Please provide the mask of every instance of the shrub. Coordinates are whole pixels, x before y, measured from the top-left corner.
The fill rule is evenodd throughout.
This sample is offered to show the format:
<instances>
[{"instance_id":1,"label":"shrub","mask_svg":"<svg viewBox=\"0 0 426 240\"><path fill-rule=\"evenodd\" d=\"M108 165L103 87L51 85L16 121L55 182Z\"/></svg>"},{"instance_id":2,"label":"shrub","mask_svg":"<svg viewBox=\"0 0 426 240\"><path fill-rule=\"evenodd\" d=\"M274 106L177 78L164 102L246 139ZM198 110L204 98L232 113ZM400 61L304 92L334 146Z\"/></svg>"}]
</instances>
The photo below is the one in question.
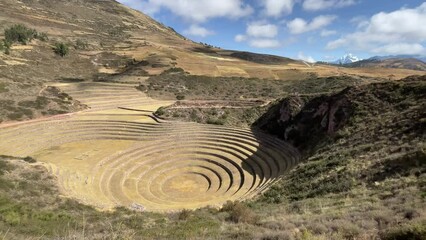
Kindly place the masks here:
<instances>
[{"instance_id":1,"label":"shrub","mask_svg":"<svg viewBox=\"0 0 426 240\"><path fill-rule=\"evenodd\" d=\"M185 98L185 96L183 95L177 95L176 98L178 100L184 100Z\"/></svg>"},{"instance_id":2,"label":"shrub","mask_svg":"<svg viewBox=\"0 0 426 240\"><path fill-rule=\"evenodd\" d=\"M160 107L155 113L156 115L161 116L165 114L166 112L165 113L165 108L164 107Z\"/></svg>"},{"instance_id":3,"label":"shrub","mask_svg":"<svg viewBox=\"0 0 426 240\"><path fill-rule=\"evenodd\" d=\"M48 40L48 38L47 34L42 32L43 33L37 33L36 37L34 37L40 40L40 41L44 41L44 42Z\"/></svg>"},{"instance_id":4,"label":"shrub","mask_svg":"<svg viewBox=\"0 0 426 240\"><path fill-rule=\"evenodd\" d=\"M62 57L63 57L69 54L69 47L64 43L56 43L55 47L54 48L54 52L58 55Z\"/></svg>"},{"instance_id":5,"label":"shrub","mask_svg":"<svg viewBox=\"0 0 426 240\"><path fill-rule=\"evenodd\" d=\"M7 42L12 43L17 42L21 43L25 45L28 42L37 37L37 31L33 29L27 28L26 26L19 24L17 24L7 29L6 28L4 32L5 38L5 42Z\"/></svg>"},{"instance_id":6,"label":"shrub","mask_svg":"<svg viewBox=\"0 0 426 240\"><path fill-rule=\"evenodd\" d=\"M222 207L221 211L228 212L229 216L228 220L231 221L235 223L245 223L254 224L258 221L258 217L257 216L249 207L242 203L239 202L235 202L229 201Z\"/></svg>"},{"instance_id":7,"label":"shrub","mask_svg":"<svg viewBox=\"0 0 426 240\"><path fill-rule=\"evenodd\" d=\"M10 54L11 42L9 42L5 40L4 40L0 42L0 51L4 51L4 53L8 55Z\"/></svg>"},{"instance_id":8,"label":"shrub","mask_svg":"<svg viewBox=\"0 0 426 240\"><path fill-rule=\"evenodd\" d=\"M75 44L74 48L78 50L84 50L88 48L89 47L88 43L80 39L78 39Z\"/></svg>"},{"instance_id":9,"label":"shrub","mask_svg":"<svg viewBox=\"0 0 426 240\"><path fill-rule=\"evenodd\" d=\"M167 70L164 71L163 74L178 73L185 73L185 70L181 68L178 68L175 67L171 68Z\"/></svg>"},{"instance_id":10,"label":"shrub","mask_svg":"<svg viewBox=\"0 0 426 240\"><path fill-rule=\"evenodd\" d=\"M209 118L206 122L207 124L218 125L225 125L226 121L225 119Z\"/></svg>"},{"instance_id":11,"label":"shrub","mask_svg":"<svg viewBox=\"0 0 426 240\"><path fill-rule=\"evenodd\" d=\"M23 157L23 161L24 161L28 163L36 163L37 161L33 158L29 156L28 156L24 158Z\"/></svg>"}]
</instances>

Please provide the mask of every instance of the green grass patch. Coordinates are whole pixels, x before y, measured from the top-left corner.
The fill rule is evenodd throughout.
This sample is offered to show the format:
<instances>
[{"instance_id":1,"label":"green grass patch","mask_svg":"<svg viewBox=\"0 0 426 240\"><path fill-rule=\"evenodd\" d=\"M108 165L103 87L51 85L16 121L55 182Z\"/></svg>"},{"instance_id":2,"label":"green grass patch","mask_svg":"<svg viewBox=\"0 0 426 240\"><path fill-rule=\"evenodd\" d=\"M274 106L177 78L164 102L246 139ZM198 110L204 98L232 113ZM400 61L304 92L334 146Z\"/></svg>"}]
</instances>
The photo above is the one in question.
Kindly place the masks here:
<instances>
[{"instance_id":1,"label":"green grass patch","mask_svg":"<svg viewBox=\"0 0 426 240\"><path fill-rule=\"evenodd\" d=\"M9 91L10 90L6 87L9 86L5 83L0 82L0 93L5 93ZM1 52L1 48L0 50Z\"/></svg>"}]
</instances>

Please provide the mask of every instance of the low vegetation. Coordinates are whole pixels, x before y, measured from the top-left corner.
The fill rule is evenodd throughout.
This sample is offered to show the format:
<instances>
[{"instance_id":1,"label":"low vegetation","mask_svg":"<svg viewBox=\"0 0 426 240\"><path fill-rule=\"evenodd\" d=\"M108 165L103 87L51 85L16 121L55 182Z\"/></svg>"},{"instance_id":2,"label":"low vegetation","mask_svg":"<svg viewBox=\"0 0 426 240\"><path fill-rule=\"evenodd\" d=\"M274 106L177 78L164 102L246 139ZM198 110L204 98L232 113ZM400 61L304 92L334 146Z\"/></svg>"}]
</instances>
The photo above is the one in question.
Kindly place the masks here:
<instances>
[{"instance_id":1,"label":"low vegetation","mask_svg":"<svg viewBox=\"0 0 426 240\"><path fill-rule=\"evenodd\" d=\"M29 28L24 25L20 24L16 24L4 30L4 35L5 37L2 44L0 44L0 49L4 49L3 50L7 55L8 53L9 55L11 46L15 43L17 43L25 45L30 42L34 39L37 39L42 41L46 41L49 39L48 38L47 34L38 32L34 29Z\"/></svg>"},{"instance_id":2,"label":"low vegetation","mask_svg":"<svg viewBox=\"0 0 426 240\"><path fill-rule=\"evenodd\" d=\"M47 87L41 94L41 95L31 99L24 100L4 99L0 99L0 123L6 121L19 121L33 119L42 116L49 116L77 111L84 109L86 107L73 99L72 97L56 88L52 87ZM7 93L8 89L4 84L0 83L0 92Z\"/></svg>"},{"instance_id":3,"label":"low vegetation","mask_svg":"<svg viewBox=\"0 0 426 240\"><path fill-rule=\"evenodd\" d=\"M254 121L255 121L267 110L267 106L256 106L244 108L210 107L204 108L200 108L195 106L192 108L180 108L173 105L172 106L160 108L156 113L159 116L163 118L182 121L193 122L208 124L221 125L237 127L249 128Z\"/></svg>"},{"instance_id":4,"label":"low vegetation","mask_svg":"<svg viewBox=\"0 0 426 240\"><path fill-rule=\"evenodd\" d=\"M77 39L74 45L74 48L77 50L86 50L90 47L89 46L88 42L85 41L81 39Z\"/></svg>"},{"instance_id":5,"label":"low vegetation","mask_svg":"<svg viewBox=\"0 0 426 240\"><path fill-rule=\"evenodd\" d=\"M348 86L360 85L373 81L373 79L363 78L355 78L347 76L320 78L313 75L310 79L304 80L283 81L252 78L195 76L185 73L183 69L173 68L160 75L151 77L139 86L140 90L145 92L152 97L158 99L176 100L177 97L189 100L233 100L252 99L273 100L287 96L289 94L310 94L331 93L342 89Z\"/></svg>"},{"instance_id":6,"label":"low vegetation","mask_svg":"<svg viewBox=\"0 0 426 240\"><path fill-rule=\"evenodd\" d=\"M9 28L5 29L4 33L5 39L6 42L15 43L20 43L24 45L25 45L29 42L37 37L38 35L37 31L33 29L27 28L26 26L19 24L15 25L14 25Z\"/></svg>"},{"instance_id":7,"label":"low vegetation","mask_svg":"<svg viewBox=\"0 0 426 240\"><path fill-rule=\"evenodd\" d=\"M249 127L254 122L267 110L266 102L291 95L299 95L306 99L310 99L321 94L329 94L341 90L346 87L359 85L379 80L366 78L353 78L347 76L320 78L314 76L310 79L304 80L283 81L249 78L232 78L197 76L190 75L180 68L172 68L158 76L152 76L144 83L140 85L138 89L146 93L151 97L158 99L175 100L179 100L178 104L163 108L157 112L157 115L167 119L189 121L201 123L242 127Z\"/></svg>"},{"instance_id":8,"label":"low vegetation","mask_svg":"<svg viewBox=\"0 0 426 240\"><path fill-rule=\"evenodd\" d=\"M55 53L56 54L62 57L64 57L69 54L69 50L70 52L68 45L64 43L56 43L53 49Z\"/></svg>"}]
</instances>

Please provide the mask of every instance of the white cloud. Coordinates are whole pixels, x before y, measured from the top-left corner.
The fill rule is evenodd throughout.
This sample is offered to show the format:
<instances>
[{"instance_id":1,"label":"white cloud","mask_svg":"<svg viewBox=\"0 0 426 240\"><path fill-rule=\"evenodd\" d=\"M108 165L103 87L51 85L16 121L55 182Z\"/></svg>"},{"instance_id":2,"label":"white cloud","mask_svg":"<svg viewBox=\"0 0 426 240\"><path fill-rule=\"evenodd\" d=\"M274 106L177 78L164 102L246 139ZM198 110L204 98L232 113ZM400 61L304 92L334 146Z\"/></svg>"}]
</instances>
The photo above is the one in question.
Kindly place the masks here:
<instances>
[{"instance_id":1,"label":"white cloud","mask_svg":"<svg viewBox=\"0 0 426 240\"><path fill-rule=\"evenodd\" d=\"M303 4L303 9L309 11L317 11L332 8L338 8L345 7L356 4L358 2L354 0L305 0Z\"/></svg>"},{"instance_id":2,"label":"white cloud","mask_svg":"<svg viewBox=\"0 0 426 240\"><path fill-rule=\"evenodd\" d=\"M253 9L250 5L245 4L243 0L187 0L147 0L143 1L137 0L119 0L120 2L149 14L153 14L157 12L162 8L166 8L167 9L176 15L193 22L199 23L204 22L212 18L222 17L233 18L238 18L247 16L253 13Z\"/></svg>"},{"instance_id":3,"label":"white cloud","mask_svg":"<svg viewBox=\"0 0 426 240\"><path fill-rule=\"evenodd\" d=\"M281 46L280 42L278 40L272 39L253 39L249 41L249 45L252 47L259 48L277 48Z\"/></svg>"},{"instance_id":4,"label":"white cloud","mask_svg":"<svg viewBox=\"0 0 426 240\"><path fill-rule=\"evenodd\" d=\"M310 56L305 56L303 52L299 52L297 58L297 59L307 62L311 63L315 63L316 62L314 58Z\"/></svg>"},{"instance_id":5,"label":"white cloud","mask_svg":"<svg viewBox=\"0 0 426 240\"><path fill-rule=\"evenodd\" d=\"M248 36L259 38L272 38L277 36L278 32L278 28L276 25L270 24L266 24L252 23L247 26L247 28L246 32Z\"/></svg>"},{"instance_id":6,"label":"white cloud","mask_svg":"<svg viewBox=\"0 0 426 240\"><path fill-rule=\"evenodd\" d=\"M383 54L395 55L400 54L420 54L425 53L425 48L420 44L399 43L394 43L396 44L389 44L382 47L379 47L373 50L374 53Z\"/></svg>"},{"instance_id":7,"label":"white cloud","mask_svg":"<svg viewBox=\"0 0 426 240\"><path fill-rule=\"evenodd\" d=\"M322 30L320 34L321 37L327 37L337 34L337 31L331 30Z\"/></svg>"},{"instance_id":8,"label":"white cloud","mask_svg":"<svg viewBox=\"0 0 426 240\"><path fill-rule=\"evenodd\" d=\"M331 50L336 49L345 45L347 45L347 40L343 38L341 38L336 40L335 40L328 43L326 49L327 49Z\"/></svg>"},{"instance_id":9,"label":"white cloud","mask_svg":"<svg viewBox=\"0 0 426 240\"><path fill-rule=\"evenodd\" d=\"M366 27L369 23L368 18L367 18L364 16L355 16L357 17L353 17L350 21L350 23L351 23L357 26L357 28L361 28Z\"/></svg>"},{"instance_id":10,"label":"white cloud","mask_svg":"<svg viewBox=\"0 0 426 240\"><path fill-rule=\"evenodd\" d=\"M245 35L239 34L235 36L234 40L237 42L243 42L247 40L247 37Z\"/></svg>"},{"instance_id":11,"label":"white cloud","mask_svg":"<svg viewBox=\"0 0 426 240\"><path fill-rule=\"evenodd\" d=\"M279 17L283 14L289 14L293 11L294 3L295 5L295 0L264 0L263 3L264 9L265 7L265 12L267 16L275 17Z\"/></svg>"},{"instance_id":12,"label":"white cloud","mask_svg":"<svg viewBox=\"0 0 426 240\"><path fill-rule=\"evenodd\" d=\"M333 15L322 15L315 18L310 22L309 23L303 19L299 18L297 18L287 23L287 26L292 34L300 34L305 32L312 31L323 28L324 27L332 23L337 17Z\"/></svg>"},{"instance_id":13,"label":"white cloud","mask_svg":"<svg viewBox=\"0 0 426 240\"><path fill-rule=\"evenodd\" d=\"M365 50L377 53L391 53L395 54L416 53L421 53L424 49L424 44L426 41L426 24L421 24L426 22L426 2L415 8L409 9L405 8L389 13L381 12L372 16L366 24L362 28L355 32L342 37L327 44L327 49L334 49L342 47L350 47L359 50Z\"/></svg>"},{"instance_id":14,"label":"white cloud","mask_svg":"<svg viewBox=\"0 0 426 240\"><path fill-rule=\"evenodd\" d=\"M183 33L187 35L197 36L204 37L215 34L214 33L214 32L207 29L198 25L191 25L189 29L184 30L184 32Z\"/></svg>"},{"instance_id":15,"label":"white cloud","mask_svg":"<svg viewBox=\"0 0 426 240\"><path fill-rule=\"evenodd\" d=\"M247 25L246 34L239 34L235 36L234 40L237 42L247 42L251 47L260 48L276 48L282 46L281 42L276 39L278 32L278 27L275 25L262 22L254 22Z\"/></svg>"}]
</instances>

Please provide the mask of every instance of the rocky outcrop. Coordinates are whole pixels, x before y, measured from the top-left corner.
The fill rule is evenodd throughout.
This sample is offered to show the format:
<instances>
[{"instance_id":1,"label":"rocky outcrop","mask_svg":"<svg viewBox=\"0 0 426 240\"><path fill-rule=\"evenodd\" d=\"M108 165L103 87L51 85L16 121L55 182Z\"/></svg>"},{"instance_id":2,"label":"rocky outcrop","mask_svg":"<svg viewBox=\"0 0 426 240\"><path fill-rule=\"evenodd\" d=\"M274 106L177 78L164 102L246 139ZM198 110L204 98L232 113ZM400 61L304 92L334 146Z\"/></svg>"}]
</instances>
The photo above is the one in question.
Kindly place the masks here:
<instances>
[{"instance_id":1,"label":"rocky outcrop","mask_svg":"<svg viewBox=\"0 0 426 240\"><path fill-rule=\"evenodd\" d=\"M253 125L269 133L277 136L291 143L303 151L309 150L322 139L328 135L332 135L346 123L351 116L353 109L349 96L354 89L348 88L340 93L332 96L323 96L307 101L298 96L293 96L282 100L277 103L263 116Z\"/></svg>"}]
</instances>

